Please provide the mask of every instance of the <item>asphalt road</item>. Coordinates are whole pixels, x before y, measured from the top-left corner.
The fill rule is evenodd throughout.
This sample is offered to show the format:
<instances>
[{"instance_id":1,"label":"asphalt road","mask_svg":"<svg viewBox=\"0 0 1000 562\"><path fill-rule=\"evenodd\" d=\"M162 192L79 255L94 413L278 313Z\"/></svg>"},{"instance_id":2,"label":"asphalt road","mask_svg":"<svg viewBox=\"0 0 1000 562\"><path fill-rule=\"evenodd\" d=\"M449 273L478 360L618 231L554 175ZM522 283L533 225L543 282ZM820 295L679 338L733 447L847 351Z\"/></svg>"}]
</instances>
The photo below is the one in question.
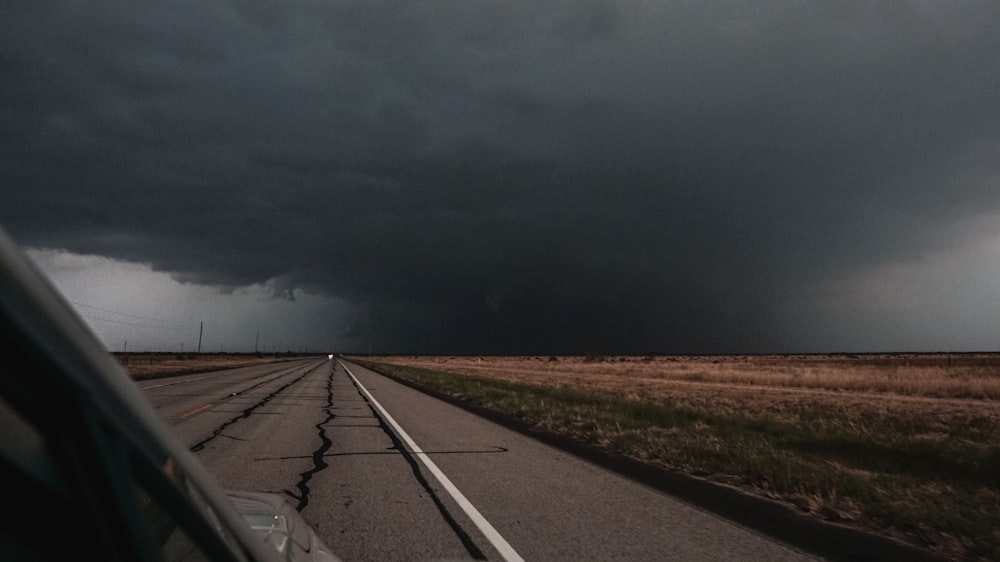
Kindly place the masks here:
<instances>
[{"instance_id":1,"label":"asphalt road","mask_svg":"<svg viewBox=\"0 0 1000 562\"><path fill-rule=\"evenodd\" d=\"M325 542L345 560L685 560L809 560L809 555L624 477L433 398L363 368L322 358L150 381L140 385L160 413L225 488L283 492L288 495Z\"/></svg>"}]
</instances>

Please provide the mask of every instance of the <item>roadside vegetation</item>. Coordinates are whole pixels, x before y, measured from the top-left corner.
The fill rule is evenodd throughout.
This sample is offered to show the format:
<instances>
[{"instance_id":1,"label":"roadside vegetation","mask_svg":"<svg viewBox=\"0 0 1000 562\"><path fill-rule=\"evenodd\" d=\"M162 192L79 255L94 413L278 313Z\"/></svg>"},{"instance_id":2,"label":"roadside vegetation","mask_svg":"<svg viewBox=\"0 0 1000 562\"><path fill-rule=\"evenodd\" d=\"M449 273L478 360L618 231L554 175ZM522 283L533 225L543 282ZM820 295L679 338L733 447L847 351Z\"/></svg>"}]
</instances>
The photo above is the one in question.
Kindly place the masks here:
<instances>
[{"instance_id":1,"label":"roadside vegetation","mask_svg":"<svg viewBox=\"0 0 1000 562\"><path fill-rule=\"evenodd\" d=\"M1000 355L944 355L687 357L386 357L374 362L351 359L372 368L621 455L741 488L791 505L817 517L867 529L959 560L1000 560Z\"/></svg>"},{"instance_id":2,"label":"roadside vegetation","mask_svg":"<svg viewBox=\"0 0 1000 562\"><path fill-rule=\"evenodd\" d=\"M143 353L114 353L113 356L122 368L135 380L146 380L156 378L247 366L288 360L298 358L299 354L284 353L276 354L232 353L196 353L166 352L147 352Z\"/></svg>"}]
</instances>

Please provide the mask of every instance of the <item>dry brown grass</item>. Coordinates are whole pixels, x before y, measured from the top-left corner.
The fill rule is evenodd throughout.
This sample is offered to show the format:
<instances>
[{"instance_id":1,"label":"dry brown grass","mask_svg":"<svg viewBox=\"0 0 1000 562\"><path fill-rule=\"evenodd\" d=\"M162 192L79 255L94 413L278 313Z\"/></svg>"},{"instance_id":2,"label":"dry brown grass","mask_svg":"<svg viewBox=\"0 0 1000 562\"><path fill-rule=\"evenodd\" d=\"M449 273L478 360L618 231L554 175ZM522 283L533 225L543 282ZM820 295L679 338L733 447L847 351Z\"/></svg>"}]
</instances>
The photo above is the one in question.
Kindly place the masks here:
<instances>
[{"instance_id":1,"label":"dry brown grass","mask_svg":"<svg viewBox=\"0 0 1000 562\"><path fill-rule=\"evenodd\" d=\"M772 355L750 356L679 356L531 357L406 356L379 358L385 361L538 384L559 384L567 382L614 392L649 391L687 383L725 384L771 388L825 390L838 392L890 394L900 396L998 400L1000 396L1000 354L883 354L879 355Z\"/></svg>"},{"instance_id":2,"label":"dry brown grass","mask_svg":"<svg viewBox=\"0 0 1000 562\"><path fill-rule=\"evenodd\" d=\"M967 425L971 420L1000 429L1000 354L951 355L935 355L785 356L577 357L515 357L411 356L383 357L380 361L522 383L613 394L642 401L663 402L726 413L758 412L776 420L794 422L806 413L811 419L819 412L827 412L830 422L852 426L877 423L887 418L919 420L919 427L936 428L925 436L935 440Z\"/></svg>"},{"instance_id":3,"label":"dry brown grass","mask_svg":"<svg viewBox=\"0 0 1000 562\"><path fill-rule=\"evenodd\" d=\"M717 426L711 429L699 421L685 427L668 423L633 431L612 425L586 429L596 424L580 417L551 423L553 430L575 434L587 430L593 439L635 458L662 463L728 483L750 487L750 491L789 502L820 517L854 523L925 546L955 559L989 559L1000 553L997 476L982 473L985 462L991 467L1000 453L1000 354L890 354L876 355L609 357L524 357L410 356L378 357L379 362L561 390L611 396L702 417ZM742 434L722 432L717 427L737 418L749 424L751 438L763 431L763 449L744 446ZM792 469L816 474L791 478L767 473L784 458ZM755 466L757 453L784 441L796 442L766 458L765 466ZM713 450L723 457L745 455L735 464L713 458ZM778 490L773 484L783 479L792 484ZM538 423L548 426L542 413ZM749 479L741 471L758 475ZM800 487L794 482L812 482Z\"/></svg>"},{"instance_id":4,"label":"dry brown grass","mask_svg":"<svg viewBox=\"0 0 1000 562\"><path fill-rule=\"evenodd\" d=\"M134 380L143 380L153 378L219 369L233 368L256 364L288 360L290 357L279 355L232 354L163 353L118 353L113 356Z\"/></svg>"},{"instance_id":5,"label":"dry brown grass","mask_svg":"<svg viewBox=\"0 0 1000 562\"><path fill-rule=\"evenodd\" d=\"M795 421L804 410L813 418L817 411L828 412L831 422L849 424L880 418L919 418L944 433L968 422L970 418L986 418L1000 428L1000 354L951 355L935 355L696 356L654 357L523 357L405 356L379 358L380 361L529 384L615 394L625 398L705 408L721 413L757 411L782 421Z\"/></svg>"}]
</instances>

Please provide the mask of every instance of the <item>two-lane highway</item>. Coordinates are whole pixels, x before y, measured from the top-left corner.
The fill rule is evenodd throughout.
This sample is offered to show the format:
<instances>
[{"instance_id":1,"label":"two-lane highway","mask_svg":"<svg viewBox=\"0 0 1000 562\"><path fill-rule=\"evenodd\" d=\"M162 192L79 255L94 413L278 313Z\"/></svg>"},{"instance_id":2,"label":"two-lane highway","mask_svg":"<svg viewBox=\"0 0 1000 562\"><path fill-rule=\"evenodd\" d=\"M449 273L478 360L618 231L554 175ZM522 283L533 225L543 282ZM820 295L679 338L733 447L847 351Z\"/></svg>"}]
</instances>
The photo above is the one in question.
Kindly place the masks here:
<instances>
[{"instance_id":1,"label":"two-lane highway","mask_svg":"<svg viewBox=\"0 0 1000 562\"><path fill-rule=\"evenodd\" d=\"M177 377L141 385L155 406L224 487L282 492L288 495L327 543L346 561L363 560L807 560L810 556L594 465L423 394L356 365L322 359L259 366L192 377Z\"/></svg>"}]
</instances>

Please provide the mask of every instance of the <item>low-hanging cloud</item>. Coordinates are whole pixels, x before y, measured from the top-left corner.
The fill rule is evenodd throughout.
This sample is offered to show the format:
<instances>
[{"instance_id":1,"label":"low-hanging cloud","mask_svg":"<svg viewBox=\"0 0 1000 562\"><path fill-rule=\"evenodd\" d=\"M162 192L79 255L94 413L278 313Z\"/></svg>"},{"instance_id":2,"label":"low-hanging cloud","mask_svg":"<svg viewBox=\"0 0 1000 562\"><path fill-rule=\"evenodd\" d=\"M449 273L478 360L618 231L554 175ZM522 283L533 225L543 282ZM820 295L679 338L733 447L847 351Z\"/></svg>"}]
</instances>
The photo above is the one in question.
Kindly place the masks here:
<instances>
[{"instance_id":1,"label":"low-hanging cloud","mask_svg":"<svg viewBox=\"0 0 1000 562\"><path fill-rule=\"evenodd\" d=\"M354 322L333 328L360 342L377 338L387 348L431 352L776 351L798 342L779 318L790 297L870 268L957 248L998 230L978 219L1000 211L997 183L1000 148L1000 37L994 31L999 9L992 2L831 5L827 3L397 2L257 2L136 3L13 2L0 22L2 224L23 244L151 264L185 282L228 288L269 283L278 296L294 297L296 290L337 297L354 307Z\"/></svg>"}]
</instances>

